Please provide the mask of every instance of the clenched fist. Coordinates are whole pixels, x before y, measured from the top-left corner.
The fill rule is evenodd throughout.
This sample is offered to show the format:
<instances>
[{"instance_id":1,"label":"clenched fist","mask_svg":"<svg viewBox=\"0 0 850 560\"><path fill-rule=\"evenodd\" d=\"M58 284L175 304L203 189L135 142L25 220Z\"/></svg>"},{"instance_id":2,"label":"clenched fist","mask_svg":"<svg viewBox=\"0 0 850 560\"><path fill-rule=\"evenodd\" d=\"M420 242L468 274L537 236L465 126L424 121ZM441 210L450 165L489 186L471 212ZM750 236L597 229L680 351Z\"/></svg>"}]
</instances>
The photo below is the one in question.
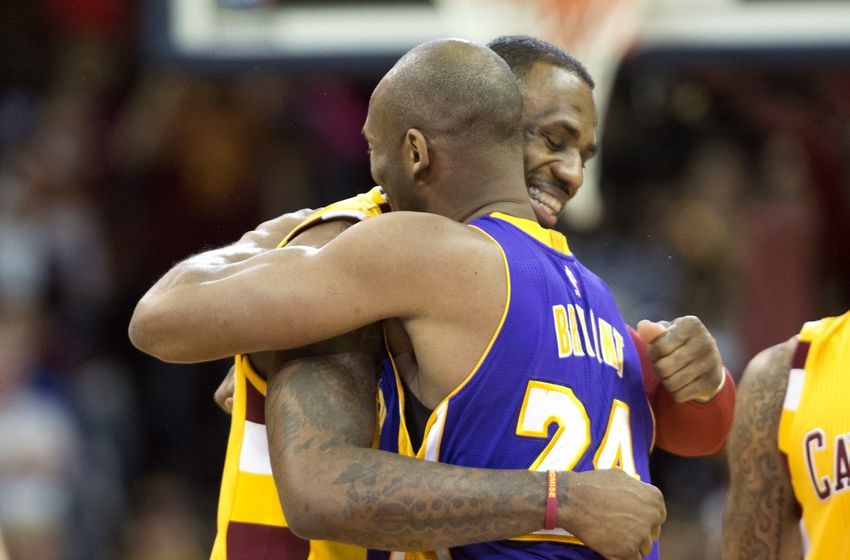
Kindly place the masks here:
<instances>
[{"instance_id":1,"label":"clenched fist","mask_svg":"<svg viewBox=\"0 0 850 560\"><path fill-rule=\"evenodd\" d=\"M707 402L714 398L723 386L725 375L721 357L715 340L697 317L685 316L674 320L670 323L665 321L655 322L645 320L638 322L637 329L640 338L649 345L648 354L662 385L672 396L678 402L693 400L700 402Z\"/></svg>"}]
</instances>

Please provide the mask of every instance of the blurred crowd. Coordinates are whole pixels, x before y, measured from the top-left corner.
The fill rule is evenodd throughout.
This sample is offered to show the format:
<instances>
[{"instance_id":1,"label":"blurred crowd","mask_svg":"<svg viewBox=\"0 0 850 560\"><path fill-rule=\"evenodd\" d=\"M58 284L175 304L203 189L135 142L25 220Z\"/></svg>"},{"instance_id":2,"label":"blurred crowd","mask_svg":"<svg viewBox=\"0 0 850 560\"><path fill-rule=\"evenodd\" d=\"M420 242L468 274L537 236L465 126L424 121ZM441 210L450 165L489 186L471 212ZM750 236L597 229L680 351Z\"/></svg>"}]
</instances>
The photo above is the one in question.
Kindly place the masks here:
<instances>
[{"instance_id":1,"label":"blurred crowd","mask_svg":"<svg viewBox=\"0 0 850 560\"><path fill-rule=\"evenodd\" d=\"M299 71L298 75L267 65L226 72L150 60L140 48L137 6L129 0L13 1L0 5L0 190L0 528L13 560L188 559L207 558L214 531L216 499L229 419L213 405L212 392L229 367L224 363L172 367L141 355L130 347L125 330L134 302L173 262L202 249L227 243L270 216L348 196L371 186L365 145L359 134L371 89L379 76ZM574 252L611 284L628 322L698 314L717 338L729 369L737 376L755 351L793 335L804 321L850 308L850 69L846 66L676 65L638 55L624 63L609 110L603 137L602 190L607 205L604 222L594 231L574 231L564 222ZM724 459L688 460L658 455L654 475L667 496L671 514L661 543L666 558L715 558L725 479Z\"/></svg>"}]
</instances>

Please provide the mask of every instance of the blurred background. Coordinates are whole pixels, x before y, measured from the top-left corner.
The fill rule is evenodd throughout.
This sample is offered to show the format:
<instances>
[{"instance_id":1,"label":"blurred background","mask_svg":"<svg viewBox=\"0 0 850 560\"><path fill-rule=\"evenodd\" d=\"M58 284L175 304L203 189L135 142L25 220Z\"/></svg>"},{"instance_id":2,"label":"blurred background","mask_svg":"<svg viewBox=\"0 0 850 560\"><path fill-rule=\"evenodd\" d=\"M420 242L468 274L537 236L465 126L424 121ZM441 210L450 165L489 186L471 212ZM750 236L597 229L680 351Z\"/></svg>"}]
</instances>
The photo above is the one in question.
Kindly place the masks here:
<instances>
[{"instance_id":1,"label":"blurred background","mask_svg":"<svg viewBox=\"0 0 850 560\"><path fill-rule=\"evenodd\" d=\"M485 41L504 33L527 33L564 45L588 65L597 81L596 98L602 114L602 150L572 208L559 225L581 259L610 283L628 322L696 314L711 328L735 377L755 353L796 333L803 322L850 308L850 3L845 1L689 0L333 0L3 0L0 7L0 526L13 560L202 559L209 555L229 419L213 405L212 393L228 369L227 362L171 367L132 349L125 333L134 303L177 259L228 242L273 215L350 196L371 186L365 145L360 133L372 87L402 52L425 39L454 35ZM654 478L667 496L669 516L661 539L664 559L716 559L726 479L723 456L688 460L655 453Z\"/></svg>"}]
</instances>

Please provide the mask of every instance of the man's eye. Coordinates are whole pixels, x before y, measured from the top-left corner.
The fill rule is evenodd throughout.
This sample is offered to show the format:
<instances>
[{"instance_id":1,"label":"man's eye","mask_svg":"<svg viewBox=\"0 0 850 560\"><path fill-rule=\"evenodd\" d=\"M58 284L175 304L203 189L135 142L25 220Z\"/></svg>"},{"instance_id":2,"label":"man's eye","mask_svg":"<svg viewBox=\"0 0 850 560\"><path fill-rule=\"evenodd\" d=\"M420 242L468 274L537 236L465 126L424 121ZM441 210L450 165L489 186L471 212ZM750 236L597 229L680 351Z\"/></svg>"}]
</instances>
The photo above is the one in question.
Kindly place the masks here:
<instances>
[{"instance_id":1,"label":"man's eye","mask_svg":"<svg viewBox=\"0 0 850 560\"><path fill-rule=\"evenodd\" d=\"M563 144L557 140L547 135L543 135L546 144L549 149L554 151L558 151L563 148Z\"/></svg>"}]
</instances>

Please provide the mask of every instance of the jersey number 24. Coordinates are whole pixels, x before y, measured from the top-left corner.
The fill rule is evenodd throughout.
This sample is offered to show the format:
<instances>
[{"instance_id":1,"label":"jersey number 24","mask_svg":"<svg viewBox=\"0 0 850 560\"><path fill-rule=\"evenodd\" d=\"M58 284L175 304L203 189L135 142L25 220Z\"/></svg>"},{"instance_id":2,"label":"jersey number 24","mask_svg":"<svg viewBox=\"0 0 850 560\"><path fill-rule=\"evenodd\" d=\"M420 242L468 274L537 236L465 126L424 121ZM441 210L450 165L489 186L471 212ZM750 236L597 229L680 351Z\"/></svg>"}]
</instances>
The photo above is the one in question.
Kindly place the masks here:
<instances>
[{"instance_id":1,"label":"jersey number 24","mask_svg":"<svg viewBox=\"0 0 850 560\"><path fill-rule=\"evenodd\" d=\"M591 423L584 405L569 387L531 379L528 384L516 429L516 435L539 438L549 438L549 426L554 422L559 427L545 448L528 469L537 471L558 470L572 470L585 455L591 444ZM592 461L595 469L620 468L635 478L640 478L636 471L633 453L629 405L615 398L612 403L605 434Z\"/></svg>"}]
</instances>

